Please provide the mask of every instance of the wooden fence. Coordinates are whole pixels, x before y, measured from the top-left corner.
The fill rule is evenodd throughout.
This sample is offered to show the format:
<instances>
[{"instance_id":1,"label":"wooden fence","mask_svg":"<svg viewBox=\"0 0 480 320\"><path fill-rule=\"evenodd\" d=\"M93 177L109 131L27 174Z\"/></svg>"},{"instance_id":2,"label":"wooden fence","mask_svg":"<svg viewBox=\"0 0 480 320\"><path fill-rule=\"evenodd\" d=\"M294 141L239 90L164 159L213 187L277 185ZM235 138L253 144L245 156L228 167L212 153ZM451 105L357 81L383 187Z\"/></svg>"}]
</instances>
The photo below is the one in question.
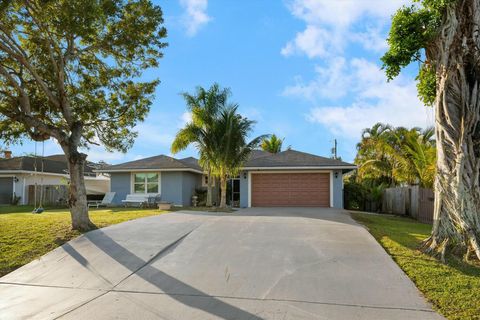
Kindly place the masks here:
<instances>
[{"instance_id":1,"label":"wooden fence","mask_svg":"<svg viewBox=\"0 0 480 320\"><path fill-rule=\"evenodd\" d=\"M382 211L386 213L402 215L408 215L424 223L433 223L434 199L434 192L430 189L425 189L418 186L412 186L410 187L401 187L385 189L383 194Z\"/></svg>"},{"instance_id":2,"label":"wooden fence","mask_svg":"<svg viewBox=\"0 0 480 320\"><path fill-rule=\"evenodd\" d=\"M52 205L50 206L59 205L65 205L68 198L68 190L67 186L63 185L37 185L36 190L36 198L35 195L35 185L28 185L28 205L35 205L35 198L37 207L40 202L40 198L42 205Z\"/></svg>"}]
</instances>

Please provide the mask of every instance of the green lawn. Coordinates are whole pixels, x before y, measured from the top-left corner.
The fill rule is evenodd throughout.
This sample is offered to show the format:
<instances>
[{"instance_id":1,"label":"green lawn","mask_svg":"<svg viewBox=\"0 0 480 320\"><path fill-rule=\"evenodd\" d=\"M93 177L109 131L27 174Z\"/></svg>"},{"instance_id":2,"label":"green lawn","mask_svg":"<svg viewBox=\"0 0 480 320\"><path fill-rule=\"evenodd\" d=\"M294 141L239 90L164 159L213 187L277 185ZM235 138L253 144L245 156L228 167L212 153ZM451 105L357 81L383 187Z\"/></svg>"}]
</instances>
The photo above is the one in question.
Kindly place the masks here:
<instances>
[{"instance_id":1,"label":"green lawn","mask_svg":"<svg viewBox=\"0 0 480 320\"><path fill-rule=\"evenodd\" d=\"M70 212L66 209L50 209L41 214L31 214L32 207L26 206L20 206L16 207L0 207L0 277L41 256L66 242L80 234L79 232L71 230L70 217ZM110 225L142 217L161 214L163 212L153 209L123 208L110 208L108 209L91 209L90 214L91 220L100 228Z\"/></svg>"},{"instance_id":2,"label":"green lawn","mask_svg":"<svg viewBox=\"0 0 480 320\"><path fill-rule=\"evenodd\" d=\"M393 258L396 262L415 283L419 289L434 306L434 308L449 319L480 319L480 266L462 263L461 259L449 256L445 265L433 258L420 252L418 248L422 241L430 234L431 226L407 218L388 216L374 215L352 212L353 218L368 227L369 231Z\"/></svg>"}]
</instances>

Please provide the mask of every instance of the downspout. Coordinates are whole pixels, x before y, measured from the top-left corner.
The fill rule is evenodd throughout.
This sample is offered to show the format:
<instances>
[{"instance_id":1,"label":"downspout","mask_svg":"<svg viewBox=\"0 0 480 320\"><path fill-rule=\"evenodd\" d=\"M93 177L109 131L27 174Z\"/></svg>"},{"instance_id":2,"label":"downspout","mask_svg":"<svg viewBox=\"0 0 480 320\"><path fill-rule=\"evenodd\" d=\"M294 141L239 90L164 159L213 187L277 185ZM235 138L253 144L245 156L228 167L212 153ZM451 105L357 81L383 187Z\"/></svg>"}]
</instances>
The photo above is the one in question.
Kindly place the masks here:
<instances>
[{"instance_id":1,"label":"downspout","mask_svg":"<svg viewBox=\"0 0 480 320\"><path fill-rule=\"evenodd\" d=\"M25 193L26 183L26 179L27 178L23 177L22 195L22 204L24 205L26 204Z\"/></svg>"}]
</instances>

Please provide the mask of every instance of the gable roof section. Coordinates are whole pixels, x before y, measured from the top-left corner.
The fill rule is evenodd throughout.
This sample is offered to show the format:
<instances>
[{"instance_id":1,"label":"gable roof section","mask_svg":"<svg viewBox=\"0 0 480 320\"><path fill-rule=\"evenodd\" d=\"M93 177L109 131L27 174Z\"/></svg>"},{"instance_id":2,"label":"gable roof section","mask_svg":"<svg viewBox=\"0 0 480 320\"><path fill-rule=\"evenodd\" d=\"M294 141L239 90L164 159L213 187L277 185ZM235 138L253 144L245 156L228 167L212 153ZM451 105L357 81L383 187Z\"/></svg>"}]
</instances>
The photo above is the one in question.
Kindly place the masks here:
<instances>
[{"instance_id":1,"label":"gable roof section","mask_svg":"<svg viewBox=\"0 0 480 320\"><path fill-rule=\"evenodd\" d=\"M258 157L253 157L245 164L244 168L247 169L276 168L321 168L330 169L334 168L343 169L356 169L355 165L335 159L323 157L315 155L294 150L287 150L282 152L274 154L270 154Z\"/></svg>"},{"instance_id":2,"label":"gable roof section","mask_svg":"<svg viewBox=\"0 0 480 320\"><path fill-rule=\"evenodd\" d=\"M155 156L128 162L116 165L112 165L95 171L100 172L123 172L136 171L146 170L148 171L160 170L176 171L174 170L183 171L191 171L199 173L203 173L202 168L198 164L198 160L192 157L181 159L180 160L164 155Z\"/></svg>"},{"instance_id":3,"label":"gable roof section","mask_svg":"<svg viewBox=\"0 0 480 320\"><path fill-rule=\"evenodd\" d=\"M66 175L68 174L68 167L67 162L65 156L61 155L53 155L51 156L44 157L42 161L42 157L37 157L37 158L29 156L16 157L8 159L0 159L0 172L21 171L27 171L31 172L35 171L35 166L38 173L42 171L42 163L43 161L43 171L46 173L50 173ZM88 162L85 166L84 171L86 176L95 176L93 163Z\"/></svg>"}]
</instances>

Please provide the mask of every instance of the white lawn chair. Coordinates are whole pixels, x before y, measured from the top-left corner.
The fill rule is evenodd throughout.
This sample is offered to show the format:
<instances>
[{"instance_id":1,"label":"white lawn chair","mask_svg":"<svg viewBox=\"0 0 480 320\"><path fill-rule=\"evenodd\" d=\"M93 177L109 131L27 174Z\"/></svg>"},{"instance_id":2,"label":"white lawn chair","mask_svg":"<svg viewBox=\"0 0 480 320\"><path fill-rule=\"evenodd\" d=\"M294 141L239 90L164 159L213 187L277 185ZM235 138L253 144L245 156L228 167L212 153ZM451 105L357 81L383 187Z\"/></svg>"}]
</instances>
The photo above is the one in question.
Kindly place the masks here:
<instances>
[{"instance_id":1,"label":"white lawn chair","mask_svg":"<svg viewBox=\"0 0 480 320\"><path fill-rule=\"evenodd\" d=\"M88 201L88 207L94 207L98 208L102 206L106 207L112 204L115 194L115 192L107 192L102 200L103 201Z\"/></svg>"}]
</instances>

